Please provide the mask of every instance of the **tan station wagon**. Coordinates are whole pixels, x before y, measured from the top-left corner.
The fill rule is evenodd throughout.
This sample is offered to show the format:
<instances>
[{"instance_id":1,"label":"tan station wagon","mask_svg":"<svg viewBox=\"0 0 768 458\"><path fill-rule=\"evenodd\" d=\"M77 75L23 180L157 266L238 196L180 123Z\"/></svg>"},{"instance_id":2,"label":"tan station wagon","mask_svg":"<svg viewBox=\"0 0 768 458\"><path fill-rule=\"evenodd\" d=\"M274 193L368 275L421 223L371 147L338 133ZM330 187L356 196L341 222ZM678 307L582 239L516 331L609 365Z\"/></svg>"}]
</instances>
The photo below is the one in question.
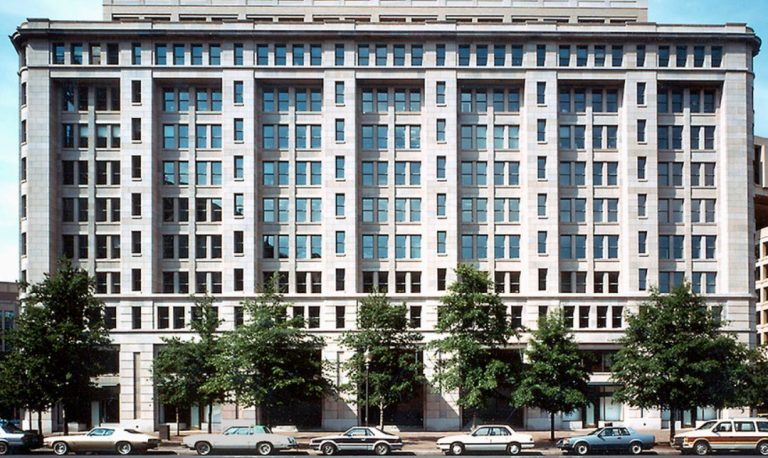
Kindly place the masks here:
<instances>
[{"instance_id":1,"label":"tan station wagon","mask_svg":"<svg viewBox=\"0 0 768 458\"><path fill-rule=\"evenodd\" d=\"M738 418L730 420L715 420L706 422L694 430L679 434L674 437L673 446L684 453L692 452L698 455L706 455L714 451L752 451L768 457L768 419L762 418Z\"/></svg>"}]
</instances>

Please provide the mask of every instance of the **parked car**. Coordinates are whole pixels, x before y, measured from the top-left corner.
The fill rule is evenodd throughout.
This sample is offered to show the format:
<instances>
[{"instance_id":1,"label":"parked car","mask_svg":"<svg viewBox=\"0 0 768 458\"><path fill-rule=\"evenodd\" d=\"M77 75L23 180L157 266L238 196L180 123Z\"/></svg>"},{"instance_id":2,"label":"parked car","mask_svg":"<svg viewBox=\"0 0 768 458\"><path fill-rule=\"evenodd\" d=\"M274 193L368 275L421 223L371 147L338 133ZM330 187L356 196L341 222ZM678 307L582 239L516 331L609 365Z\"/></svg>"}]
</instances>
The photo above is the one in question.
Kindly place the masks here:
<instances>
[{"instance_id":1,"label":"parked car","mask_svg":"<svg viewBox=\"0 0 768 458\"><path fill-rule=\"evenodd\" d=\"M634 455L639 455L645 450L650 450L655 444L655 436L650 434L641 434L628 427L604 427L595 430L586 435L573 437L562 439L557 442L557 447L566 453L573 452L579 455L585 455L591 452L627 452Z\"/></svg>"},{"instance_id":2,"label":"parked car","mask_svg":"<svg viewBox=\"0 0 768 458\"><path fill-rule=\"evenodd\" d=\"M254 451L260 455L270 455L275 451L293 449L298 447L295 438L272 433L268 427L260 425L253 426L232 426L219 434L196 434L185 437L182 444L190 449L194 450L200 455L208 455L214 452L250 452Z\"/></svg>"},{"instance_id":3,"label":"parked car","mask_svg":"<svg viewBox=\"0 0 768 458\"><path fill-rule=\"evenodd\" d=\"M534 441L531 435L518 433L506 425L481 425L468 434L448 436L438 439L436 446L446 454L455 455L461 455L466 452L476 451L491 452L505 452L511 455L517 455L524 449L534 448Z\"/></svg>"},{"instance_id":4,"label":"parked car","mask_svg":"<svg viewBox=\"0 0 768 458\"><path fill-rule=\"evenodd\" d=\"M352 427L342 434L325 436L317 438L311 439L310 443L310 447L320 452L324 455L332 455L340 451L372 451L378 455L386 455L393 451L401 450L403 445L401 438L397 436L385 433L377 428L371 427Z\"/></svg>"},{"instance_id":5,"label":"parked car","mask_svg":"<svg viewBox=\"0 0 768 458\"><path fill-rule=\"evenodd\" d=\"M706 422L694 430L678 434L673 439L673 447L684 453L694 453L698 455L706 455L713 451L755 451L761 455L768 456L768 418L743 418L741 419L710 421Z\"/></svg>"},{"instance_id":6,"label":"parked car","mask_svg":"<svg viewBox=\"0 0 768 458\"><path fill-rule=\"evenodd\" d=\"M5 455L14 452L28 452L29 450L38 448L42 446L42 439L38 433L33 431L23 431L17 426L10 422L0 421L0 455Z\"/></svg>"},{"instance_id":7,"label":"parked car","mask_svg":"<svg viewBox=\"0 0 768 458\"><path fill-rule=\"evenodd\" d=\"M52 436L44 439L44 446L51 448L56 455L65 455L71 452L116 452L121 455L127 455L133 453L144 453L150 449L156 448L161 442L158 438L130 429L126 429L118 427L97 427L86 433L61 436Z\"/></svg>"}]
</instances>

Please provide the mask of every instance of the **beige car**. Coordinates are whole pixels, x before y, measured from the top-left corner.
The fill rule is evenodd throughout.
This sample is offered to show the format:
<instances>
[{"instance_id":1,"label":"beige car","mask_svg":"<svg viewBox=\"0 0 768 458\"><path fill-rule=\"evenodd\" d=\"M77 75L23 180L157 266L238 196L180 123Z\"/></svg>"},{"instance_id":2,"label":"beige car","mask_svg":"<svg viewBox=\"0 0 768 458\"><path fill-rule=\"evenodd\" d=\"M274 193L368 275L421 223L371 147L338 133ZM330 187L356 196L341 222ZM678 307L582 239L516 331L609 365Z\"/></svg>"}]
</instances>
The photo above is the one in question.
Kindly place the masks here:
<instances>
[{"instance_id":1,"label":"beige car","mask_svg":"<svg viewBox=\"0 0 768 458\"><path fill-rule=\"evenodd\" d=\"M155 448L161 443L158 438L130 429L115 427L97 427L86 433L62 436L52 436L44 439L44 446L52 449L55 454L61 456L73 452L115 452L121 455L128 455L134 453L144 453L149 449Z\"/></svg>"}]
</instances>

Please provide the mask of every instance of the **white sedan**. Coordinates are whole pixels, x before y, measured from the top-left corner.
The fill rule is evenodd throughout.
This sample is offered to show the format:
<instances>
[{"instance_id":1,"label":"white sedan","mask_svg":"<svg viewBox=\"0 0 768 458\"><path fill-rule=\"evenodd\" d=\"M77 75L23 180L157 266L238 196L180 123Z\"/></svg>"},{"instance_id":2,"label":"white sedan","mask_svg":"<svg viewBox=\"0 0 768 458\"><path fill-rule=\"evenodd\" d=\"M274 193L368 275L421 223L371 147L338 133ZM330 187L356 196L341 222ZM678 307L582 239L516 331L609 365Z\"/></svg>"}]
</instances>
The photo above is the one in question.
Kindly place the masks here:
<instances>
[{"instance_id":1,"label":"white sedan","mask_svg":"<svg viewBox=\"0 0 768 458\"><path fill-rule=\"evenodd\" d=\"M157 438L134 430L117 427L97 427L86 433L60 436L52 436L44 439L44 446L52 448L54 453L59 456L66 455L71 452L116 452L121 455L128 455L134 453L144 453L149 449L157 448L161 441Z\"/></svg>"},{"instance_id":2,"label":"white sedan","mask_svg":"<svg viewBox=\"0 0 768 458\"><path fill-rule=\"evenodd\" d=\"M220 434L196 434L185 437L182 444L190 449L194 450L200 455L208 455L214 452L250 452L254 451L260 455L270 455L277 451L297 448L295 438L272 433L270 429L261 425L253 426L232 426Z\"/></svg>"},{"instance_id":3,"label":"white sedan","mask_svg":"<svg viewBox=\"0 0 768 458\"><path fill-rule=\"evenodd\" d=\"M511 427L504 425L483 425L478 427L469 434L455 435L442 438L437 441L437 447L446 454L461 455L466 452L505 452L511 455L517 455L524 449L530 449L534 447L534 441L532 435L516 433Z\"/></svg>"}]
</instances>

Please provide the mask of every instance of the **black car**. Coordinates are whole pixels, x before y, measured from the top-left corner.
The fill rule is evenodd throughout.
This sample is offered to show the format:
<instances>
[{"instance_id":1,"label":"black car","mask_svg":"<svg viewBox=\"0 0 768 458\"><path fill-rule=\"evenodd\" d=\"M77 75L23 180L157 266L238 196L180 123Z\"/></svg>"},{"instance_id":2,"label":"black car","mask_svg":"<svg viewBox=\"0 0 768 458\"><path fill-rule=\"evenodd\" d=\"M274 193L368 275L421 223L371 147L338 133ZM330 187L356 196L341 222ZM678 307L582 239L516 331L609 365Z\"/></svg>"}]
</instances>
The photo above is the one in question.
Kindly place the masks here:
<instances>
[{"instance_id":1,"label":"black car","mask_svg":"<svg viewBox=\"0 0 768 458\"><path fill-rule=\"evenodd\" d=\"M385 455L393 451L401 450L403 445L401 438L397 436L385 433L377 428L371 427L353 427L343 433L338 435L332 435L315 438L310 441L310 447L320 452L325 455L332 455L340 451L372 451L378 455Z\"/></svg>"},{"instance_id":2,"label":"black car","mask_svg":"<svg viewBox=\"0 0 768 458\"><path fill-rule=\"evenodd\" d=\"M4 455L13 452L27 452L32 449L40 448L42 445L42 439L38 433L34 431L24 431L13 424L8 422L0 422L0 455Z\"/></svg>"}]
</instances>

